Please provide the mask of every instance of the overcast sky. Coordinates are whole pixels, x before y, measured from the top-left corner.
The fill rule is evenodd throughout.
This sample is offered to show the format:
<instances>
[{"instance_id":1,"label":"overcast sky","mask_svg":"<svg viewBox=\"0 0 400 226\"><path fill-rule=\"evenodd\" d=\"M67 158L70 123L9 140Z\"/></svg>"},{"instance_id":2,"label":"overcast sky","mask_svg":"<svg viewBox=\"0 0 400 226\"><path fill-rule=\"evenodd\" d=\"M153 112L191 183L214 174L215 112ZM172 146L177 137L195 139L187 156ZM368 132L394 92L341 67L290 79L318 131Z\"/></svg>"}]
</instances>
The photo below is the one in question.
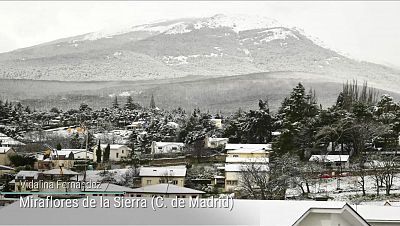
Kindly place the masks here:
<instances>
[{"instance_id":1,"label":"overcast sky","mask_svg":"<svg viewBox=\"0 0 400 226\"><path fill-rule=\"evenodd\" d=\"M258 2L180 2L128 2L0 2L0 52L4 52L19 48L25 47L56 39L90 32L108 28L136 25L158 20L186 17L200 17L211 16L219 13L230 14L255 14L270 17L290 26L295 26L301 28L308 34L317 37L330 47L355 58L400 67L400 59L399 55L400 45L400 2Z\"/></svg>"}]
</instances>

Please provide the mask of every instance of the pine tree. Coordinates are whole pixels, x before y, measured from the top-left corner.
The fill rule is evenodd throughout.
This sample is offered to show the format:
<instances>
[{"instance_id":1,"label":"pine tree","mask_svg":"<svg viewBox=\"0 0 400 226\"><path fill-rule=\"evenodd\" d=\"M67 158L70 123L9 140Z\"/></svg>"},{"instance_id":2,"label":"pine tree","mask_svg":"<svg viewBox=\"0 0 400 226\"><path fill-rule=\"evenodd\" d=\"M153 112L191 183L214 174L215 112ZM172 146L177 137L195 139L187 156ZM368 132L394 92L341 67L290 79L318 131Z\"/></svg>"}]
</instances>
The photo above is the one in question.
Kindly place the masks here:
<instances>
[{"instance_id":1,"label":"pine tree","mask_svg":"<svg viewBox=\"0 0 400 226\"><path fill-rule=\"evenodd\" d=\"M115 96L114 99L112 106L114 109L120 108L119 107L119 105L117 96Z\"/></svg>"},{"instance_id":2,"label":"pine tree","mask_svg":"<svg viewBox=\"0 0 400 226\"><path fill-rule=\"evenodd\" d=\"M100 140L99 140L96 152L96 161L97 163L101 163L101 153L102 155Z\"/></svg>"},{"instance_id":3,"label":"pine tree","mask_svg":"<svg viewBox=\"0 0 400 226\"><path fill-rule=\"evenodd\" d=\"M134 105L133 100L131 96L128 96L127 101L125 105L125 108L130 110L134 110L135 108L135 103Z\"/></svg>"},{"instance_id":4,"label":"pine tree","mask_svg":"<svg viewBox=\"0 0 400 226\"><path fill-rule=\"evenodd\" d=\"M103 162L107 162L109 161L110 153L110 144L108 144L105 149L104 151Z\"/></svg>"},{"instance_id":5,"label":"pine tree","mask_svg":"<svg viewBox=\"0 0 400 226\"><path fill-rule=\"evenodd\" d=\"M57 150L61 150L62 148L61 144L59 143L58 143L56 148Z\"/></svg>"},{"instance_id":6,"label":"pine tree","mask_svg":"<svg viewBox=\"0 0 400 226\"><path fill-rule=\"evenodd\" d=\"M153 94L152 94L150 102L150 107L151 109L155 109L156 108L156 104L155 103Z\"/></svg>"}]
</instances>

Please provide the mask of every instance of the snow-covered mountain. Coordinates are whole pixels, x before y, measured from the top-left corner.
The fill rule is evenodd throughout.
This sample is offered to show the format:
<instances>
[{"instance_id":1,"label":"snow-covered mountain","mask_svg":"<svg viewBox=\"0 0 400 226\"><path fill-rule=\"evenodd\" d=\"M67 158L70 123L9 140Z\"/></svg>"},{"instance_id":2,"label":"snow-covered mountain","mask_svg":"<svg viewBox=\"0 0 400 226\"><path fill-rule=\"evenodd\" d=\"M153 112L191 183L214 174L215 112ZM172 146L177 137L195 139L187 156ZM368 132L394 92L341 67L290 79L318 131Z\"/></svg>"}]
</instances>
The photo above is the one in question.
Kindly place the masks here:
<instances>
[{"instance_id":1,"label":"snow-covered mountain","mask_svg":"<svg viewBox=\"0 0 400 226\"><path fill-rule=\"evenodd\" d=\"M335 80L339 81L356 78L363 80L367 80L379 88L395 91L399 90L400 73L394 69L380 65L353 60L323 46L318 42L312 39L299 29L286 26L273 19L256 16L228 16L219 14L208 18L189 18L165 21L120 29L99 31L59 40L2 54L0 54L0 78L73 81L104 80L140 80L178 78L188 76L197 76L216 77L265 72L297 72L317 74L319 79L323 77L330 81Z\"/></svg>"}]
</instances>

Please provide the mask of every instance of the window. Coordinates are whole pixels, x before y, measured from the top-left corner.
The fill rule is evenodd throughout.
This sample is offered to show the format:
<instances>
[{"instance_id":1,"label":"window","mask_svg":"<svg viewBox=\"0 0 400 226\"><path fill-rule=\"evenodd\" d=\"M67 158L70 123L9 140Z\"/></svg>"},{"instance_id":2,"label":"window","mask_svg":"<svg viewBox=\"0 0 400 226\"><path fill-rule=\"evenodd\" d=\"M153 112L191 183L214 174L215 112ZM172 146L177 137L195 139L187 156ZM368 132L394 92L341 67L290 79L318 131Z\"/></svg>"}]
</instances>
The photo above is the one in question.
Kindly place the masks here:
<instances>
[{"instance_id":1,"label":"window","mask_svg":"<svg viewBox=\"0 0 400 226\"><path fill-rule=\"evenodd\" d=\"M174 180L173 179L172 184L177 185L178 183L178 181L177 180Z\"/></svg>"},{"instance_id":2,"label":"window","mask_svg":"<svg viewBox=\"0 0 400 226\"><path fill-rule=\"evenodd\" d=\"M136 197L142 197L142 195L136 195Z\"/></svg>"},{"instance_id":3,"label":"window","mask_svg":"<svg viewBox=\"0 0 400 226\"><path fill-rule=\"evenodd\" d=\"M159 183L166 183L166 180L165 179L161 179L160 178Z\"/></svg>"},{"instance_id":4,"label":"window","mask_svg":"<svg viewBox=\"0 0 400 226\"><path fill-rule=\"evenodd\" d=\"M116 158L120 157L119 156L119 153L116 153Z\"/></svg>"},{"instance_id":5,"label":"window","mask_svg":"<svg viewBox=\"0 0 400 226\"><path fill-rule=\"evenodd\" d=\"M147 182L147 185L151 185L152 181L151 180L147 180L146 184Z\"/></svg>"},{"instance_id":6,"label":"window","mask_svg":"<svg viewBox=\"0 0 400 226\"><path fill-rule=\"evenodd\" d=\"M172 147L172 150L177 150L179 148L175 147Z\"/></svg>"},{"instance_id":7,"label":"window","mask_svg":"<svg viewBox=\"0 0 400 226\"><path fill-rule=\"evenodd\" d=\"M124 154L124 150L122 150L122 154Z\"/></svg>"},{"instance_id":8,"label":"window","mask_svg":"<svg viewBox=\"0 0 400 226\"><path fill-rule=\"evenodd\" d=\"M237 185L238 184L237 180L227 180L226 183L228 185Z\"/></svg>"},{"instance_id":9,"label":"window","mask_svg":"<svg viewBox=\"0 0 400 226\"><path fill-rule=\"evenodd\" d=\"M233 157L239 157L239 155L233 155Z\"/></svg>"}]
</instances>

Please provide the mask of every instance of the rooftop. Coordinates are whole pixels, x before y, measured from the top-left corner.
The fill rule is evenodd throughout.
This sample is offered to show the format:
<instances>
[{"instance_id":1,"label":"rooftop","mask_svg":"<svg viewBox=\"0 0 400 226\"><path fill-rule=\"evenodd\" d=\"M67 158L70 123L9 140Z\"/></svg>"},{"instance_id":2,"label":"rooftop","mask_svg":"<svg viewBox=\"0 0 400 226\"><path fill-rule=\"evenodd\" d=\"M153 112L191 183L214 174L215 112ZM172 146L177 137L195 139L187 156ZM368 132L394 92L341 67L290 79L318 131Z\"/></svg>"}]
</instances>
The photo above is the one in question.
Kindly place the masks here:
<instances>
[{"instance_id":1,"label":"rooftop","mask_svg":"<svg viewBox=\"0 0 400 226\"><path fill-rule=\"evenodd\" d=\"M21 171L17 173L15 177L17 179L19 177L23 177L24 180L27 177L34 177L32 178L37 179L39 174L39 172L37 171Z\"/></svg>"},{"instance_id":2,"label":"rooftop","mask_svg":"<svg viewBox=\"0 0 400 226\"><path fill-rule=\"evenodd\" d=\"M169 167L141 167L140 170L139 176L169 176L182 177L186 176L186 166L173 166Z\"/></svg>"},{"instance_id":3,"label":"rooftop","mask_svg":"<svg viewBox=\"0 0 400 226\"><path fill-rule=\"evenodd\" d=\"M0 154L3 154L7 152L12 148L10 147L0 147Z\"/></svg>"},{"instance_id":4,"label":"rooftop","mask_svg":"<svg viewBox=\"0 0 400 226\"><path fill-rule=\"evenodd\" d=\"M62 169L62 171L61 173L61 169L52 169L50 170L44 171L43 174L46 175L79 175L79 173L66 169Z\"/></svg>"},{"instance_id":5,"label":"rooftop","mask_svg":"<svg viewBox=\"0 0 400 226\"><path fill-rule=\"evenodd\" d=\"M272 150L272 144L228 144L230 143L226 144L225 149L228 150L246 149L253 149L268 150L266 151Z\"/></svg>"},{"instance_id":6,"label":"rooftop","mask_svg":"<svg viewBox=\"0 0 400 226\"><path fill-rule=\"evenodd\" d=\"M312 155L309 160L310 161L327 162L347 162L349 158L349 155Z\"/></svg>"}]
</instances>

